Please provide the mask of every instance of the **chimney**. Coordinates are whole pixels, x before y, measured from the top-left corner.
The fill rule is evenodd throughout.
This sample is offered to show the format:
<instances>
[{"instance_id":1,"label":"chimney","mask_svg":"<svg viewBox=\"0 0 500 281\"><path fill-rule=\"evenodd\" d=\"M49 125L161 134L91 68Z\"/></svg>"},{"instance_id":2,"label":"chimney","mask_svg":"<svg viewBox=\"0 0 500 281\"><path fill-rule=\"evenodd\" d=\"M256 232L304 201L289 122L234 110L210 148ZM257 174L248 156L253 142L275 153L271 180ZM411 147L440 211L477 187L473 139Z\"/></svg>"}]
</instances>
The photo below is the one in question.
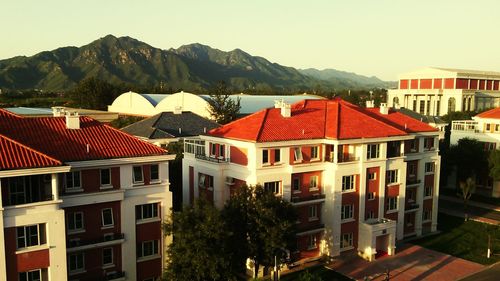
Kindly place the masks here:
<instances>
[{"instance_id":1,"label":"chimney","mask_svg":"<svg viewBox=\"0 0 500 281\"><path fill-rule=\"evenodd\" d=\"M283 102L281 108L281 115L284 117L291 117L291 104L290 104Z\"/></svg>"},{"instance_id":2,"label":"chimney","mask_svg":"<svg viewBox=\"0 0 500 281\"><path fill-rule=\"evenodd\" d=\"M389 109L387 105L387 103L381 103L380 106L380 113L386 115L389 113Z\"/></svg>"},{"instance_id":3,"label":"chimney","mask_svg":"<svg viewBox=\"0 0 500 281\"><path fill-rule=\"evenodd\" d=\"M395 109L400 109L401 107L399 103L395 103L394 106Z\"/></svg>"},{"instance_id":4,"label":"chimney","mask_svg":"<svg viewBox=\"0 0 500 281\"><path fill-rule=\"evenodd\" d=\"M77 112L71 113L72 112L67 112L65 116L66 118L66 128L69 129L80 129L80 122L79 115Z\"/></svg>"},{"instance_id":5,"label":"chimney","mask_svg":"<svg viewBox=\"0 0 500 281\"><path fill-rule=\"evenodd\" d=\"M182 114L182 106L175 106L174 109L173 113L176 114Z\"/></svg>"},{"instance_id":6,"label":"chimney","mask_svg":"<svg viewBox=\"0 0 500 281\"><path fill-rule=\"evenodd\" d=\"M56 107L52 107L53 118L54 117L61 117L65 115L65 108L63 107L58 106Z\"/></svg>"},{"instance_id":7,"label":"chimney","mask_svg":"<svg viewBox=\"0 0 500 281\"><path fill-rule=\"evenodd\" d=\"M374 108L374 100L367 100L366 103L366 108Z\"/></svg>"},{"instance_id":8,"label":"chimney","mask_svg":"<svg viewBox=\"0 0 500 281\"><path fill-rule=\"evenodd\" d=\"M283 99L279 100L275 100L274 103L274 107L277 108L281 108L283 103L284 103Z\"/></svg>"}]
</instances>

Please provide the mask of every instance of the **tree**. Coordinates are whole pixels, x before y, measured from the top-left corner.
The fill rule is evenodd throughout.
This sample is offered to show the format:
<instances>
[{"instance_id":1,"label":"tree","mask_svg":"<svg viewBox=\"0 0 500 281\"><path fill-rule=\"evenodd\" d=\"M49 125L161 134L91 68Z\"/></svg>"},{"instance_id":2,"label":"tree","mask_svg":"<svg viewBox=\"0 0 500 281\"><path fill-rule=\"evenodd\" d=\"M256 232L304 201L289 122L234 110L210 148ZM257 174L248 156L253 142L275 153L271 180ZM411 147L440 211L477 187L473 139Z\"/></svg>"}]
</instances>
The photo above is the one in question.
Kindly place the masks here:
<instances>
[{"instance_id":1,"label":"tree","mask_svg":"<svg viewBox=\"0 0 500 281\"><path fill-rule=\"evenodd\" d=\"M228 237L228 233L226 227L219 210L203 199L198 199L192 207L185 207L181 212L173 213L164 226L166 235L173 235L174 242L169 245L167 249L167 267L164 276L164 280L187 281L197 280L201 281L208 280L220 281L225 280L236 280L236 275L230 266L230 262L227 258L228 251L225 242Z\"/></svg>"},{"instance_id":2,"label":"tree","mask_svg":"<svg viewBox=\"0 0 500 281\"><path fill-rule=\"evenodd\" d=\"M470 198L475 191L475 182L473 178L469 177L465 181L461 181L459 185L460 187L460 192L458 195L463 199L464 205L464 218L466 222L468 219L468 211L467 206L468 208L468 202Z\"/></svg>"},{"instance_id":3,"label":"tree","mask_svg":"<svg viewBox=\"0 0 500 281\"><path fill-rule=\"evenodd\" d=\"M448 165L457 167L456 168L458 182L464 181L468 178L473 178L484 173L487 169L488 165L488 161L487 154L484 149L484 144L475 139L464 138L459 140L457 144L450 147L447 161Z\"/></svg>"},{"instance_id":4,"label":"tree","mask_svg":"<svg viewBox=\"0 0 500 281\"><path fill-rule=\"evenodd\" d=\"M91 77L80 81L69 93L69 96L72 101L72 105L82 108L93 109L106 110L108 105L110 105L119 94L119 89L111 84L93 77Z\"/></svg>"},{"instance_id":5,"label":"tree","mask_svg":"<svg viewBox=\"0 0 500 281\"><path fill-rule=\"evenodd\" d=\"M253 260L255 270L254 277L257 277L260 265L264 265L266 273L268 268L274 265L275 257L280 249L287 249L291 250L295 245L295 235L296 231L295 227L297 218L296 209L288 202L284 201L281 197L277 197L272 191L266 191L262 186L258 185L254 187L242 186L227 203L224 210L230 231L234 236L230 238L232 243L237 243L239 253L234 254L241 262L246 256Z\"/></svg>"},{"instance_id":6,"label":"tree","mask_svg":"<svg viewBox=\"0 0 500 281\"><path fill-rule=\"evenodd\" d=\"M307 270L304 272L303 272L298 276L297 281L323 281L323 279L319 276L311 273Z\"/></svg>"},{"instance_id":7,"label":"tree","mask_svg":"<svg viewBox=\"0 0 500 281\"><path fill-rule=\"evenodd\" d=\"M488 158L489 168L490 168L489 172L489 176L493 178L493 180L497 181L500 180L500 150L494 150L492 151L491 151L489 156Z\"/></svg>"},{"instance_id":8,"label":"tree","mask_svg":"<svg viewBox=\"0 0 500 281\"><path fill-rule=\"evenodd\" d=\"M226 85L226 83L220 80L210 91L209 112L216 122L220 124L226 124L236 119L240 109L240 99L239 96L236 100L231 98L230 92Z\"/></svg>"}]
</instances>

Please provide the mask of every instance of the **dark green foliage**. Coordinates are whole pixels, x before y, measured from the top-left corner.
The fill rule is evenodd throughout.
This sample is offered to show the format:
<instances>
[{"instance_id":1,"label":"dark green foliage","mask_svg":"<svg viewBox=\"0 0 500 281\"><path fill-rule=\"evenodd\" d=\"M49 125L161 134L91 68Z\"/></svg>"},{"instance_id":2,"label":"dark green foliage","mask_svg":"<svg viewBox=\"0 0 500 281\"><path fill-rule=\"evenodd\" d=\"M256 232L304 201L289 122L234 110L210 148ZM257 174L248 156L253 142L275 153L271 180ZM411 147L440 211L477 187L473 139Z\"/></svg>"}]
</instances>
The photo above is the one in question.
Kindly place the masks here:
<instances>
[{"instance_id":1,"label":"dark green foliage","mask_svg":"<svg viewBox=\"0 0 500 281\"><path fill-rule=\"evenodd\" d=\"M82 80L78 83L76 87L69 92L69 96L72 101L72 106L90 109L107 110L107 106L111 104L114 100L120 93L120 89L119 89L111 84L93 77Z\"/></svg>"},{"instance_id":2,"label":"dark green foliage","mask_svg":"<svg viewBox=\"0 0 500 281\"><path fill-rule=\"evenodd\" d=\"M119 117L111 122L110 125L114 127L115 128L120 129L127 126L137 122L143 119L144 119L144 117L134 116L119 116Z\"/></svg>"},{"instance_id":3,"label":"dark green foliage","mask_svg":"<svg viewBox=\"0 0 500 281\"><path fill-rule=\"evenodd\" d=\"M228 237L228 233L219 211L209 203L201 199L195 202L194 206L190 207L185 207L182 212L173 213L172 218L165 223L165 231L166 235L173 235L174 242L169 245L167 249L167 253L168 257L167 266L164 276L165 280L183 281L236 280L236 276L230 267L230 260L226 258L225 254L228 250L226 246L225 242Z\"/></svg>"},{"instance_id":4,"label":"dark green foliage","mask_svg":"<svg viewBox=\"0 0 500 281\"><path fill-rule=\"evenodd\" d=\"M491 151L489 157L488 156L489 169L490 167L489 176L491 177L496 181L500 180L500 150L496 149L496 150Z\"/></svg>"},{"instance_id":5,"label":"dark green foliage","mask_svg":"<svg viewBox=\"0 0 500 281\"><path fill-rule=\"evenodd\" d=\"M324 266L320 265L314 267L310 267L302 271L295 272L284 275L282 275L281 280L284 281L293 281L300 280L304 281L308 280L321 281L319 280L328 281L349 281L354 280L347 277Z\"/></svg>"},{"instance_id":6,"label":"dark green foliage","mask_svg":"<svg viewBox=\"0 0 500 281\"><path fill-rule=\"evenodd\" d=\"M169 162L169 174L170 190L173 196L173 211L180 211L182 206L182 169L183 147L183 141L178 141L169 143L167 147L167 151L171 154L175 154L176 158Z\"/></svg>"},{"instance_id":7,"label":"dark green foliage","mask_svg":"<svg viewBox=\"0 0 500 281\"><path fill-rule=\"evenodd\" d=\"M474 139L464 138L458 141L457 145L451 146L447 156L447 165L456 167L457 177L458 182L465 181L468 177L475 178L476 176L483 175L488 169L488 153L484 149L484 144Z\"/></svg>"},{"instance_id":8,"label":"dark green foliage","mask_svg":"<svg viewBox=\"0 0 500 281\"><path fill-rule=\"evenodd\" d=\"M210 90L210 95L211 99L209 103L210 107L209 108L210 113L217 123L224 125L236 119L241 108L240 103L240 97L236 101L230 98L231 92L223 81L219 81L217 85Z\"/></svg>"},{"instance_id":9,"label":"dark green foliage","mask_svg":"<svg viewBox=\"0 0 500 281\"><path fill-rule=\"evenodd\" d=\"M307 270L306 271L301 273L296 280L299 281L322 281L324 280L320 277L311 273Z\"/></svg>"},{"instance_id":10,"label":"dark green foliage","mask_svg":"<svg viewBox=\"0 0 500 281\"><path fill-rule=\"evenodd\" d=\"M2 91L2 94L0 96L0 107L48 107L65 105L70 101L63 94L51 92L46 92L38 90L29 90L25 91Z\"/></svg>"}]
</instances>

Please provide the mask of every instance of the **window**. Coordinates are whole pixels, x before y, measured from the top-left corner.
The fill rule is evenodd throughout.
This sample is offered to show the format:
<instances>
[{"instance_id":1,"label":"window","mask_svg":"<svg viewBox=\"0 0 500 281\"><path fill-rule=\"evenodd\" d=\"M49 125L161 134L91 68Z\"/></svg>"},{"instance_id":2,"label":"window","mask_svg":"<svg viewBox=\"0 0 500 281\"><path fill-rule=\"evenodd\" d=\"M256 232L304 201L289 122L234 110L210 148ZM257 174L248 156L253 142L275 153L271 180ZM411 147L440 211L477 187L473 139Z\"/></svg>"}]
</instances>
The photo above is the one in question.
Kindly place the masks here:
<instances>
[{"instance_id":1,"label":"window","mask_svg":"<svg viewBox=\"0 0 500 281\"><path fill-rule=\"evenodd\" d=\"M434 138L432 137L428 137L430 138L425 138L424 144L425 148L425 149L429 150L433 148L434 146Z\"/></svg>"},{"instance_id":2,"label":"window","mask_svg":"<svg viewBox=\"0 0 500 281\"><path fill-rule=\"evenodd\" d=\"M376 180L376 172L371 172L373 173L368 173L368 180Z\"/></svg>"},{"instance_id":3,"label":"window","mask_svg":"<svg viewBox=\"0 0 500 281\"><path fill-rule=\"evenodd\" d=\"M146 241L138 244L137 253L137 255L140 259L140 257L144 257L156 255L158 254L158 240L149 240L151 241Z\"/></svg>"},{"instance_id":4,"label":"window","mask_svg":"<svg viewBox=\"0 0 500 281\"><path fill-rule=\"evenodd\" d=\"M19 273L19 280L22 281L41 281L42 276L40 268L36 270L29 271L27 272L23 272Z\"/></svg>"},{"instance_id":5,"label":"window","mask_svg":"<svg viewBox=\"0 0 500 281\"><path fill-rule=\"evenodd\" d=\"M311 159L319 159L319 148L318 146L315 146L311 147Z\"/></svg>"},{"instance_id":6,"label":"window","mask_svg":"<svg viewBox=\"0 0 500 281\"><path fill-rule=\"evenodd\" d=\"M375 192L368 192L367 195L367 199L370 200L374 200L375 198Z\"/></svg>"},{"instance_id":7,"label":"window","mask_svg":"<svg viewBox=\"0 0 500 281\"><path fill-rule=\"evenodd\" d=\"M104 266L108 265L112 265L113 263L113 248L104 248L102 251L102 265Z\"/></svg>"},{"instance_id":8,"label":"window","mask_svg":"<svg viewBox=\"0 0 500 281\"><path fill-rule=\"evenodd\" d=\"M424 193L424 197L432 197L433 195L433 186L425 186Z\"/></svg>"},{"instance_id":9,"label":"window","mask_svg":"<svg viewBox=\"0 0 500 281\"><path fill-rule=\"evenodd\" d=\"M397 210L397 205L398 205L397 203L398 197L388 197L388 209L387 209L388 211Z\"/></svg>"},{"instance_id":10,"label":"window","mask_svg":"<svg viewBox=\"0 0 500 281\"><path fill-rule=\"evenodd\" d=\"M27 199L28 195L26 191L30 189L26 187L26 181L30 180L28 179L30 178L22 177L13 177L15 178L8 179L9 185L9 201L11 205L23 204L31 202L33 200Z\"/></svg>"},{"instance_id":11,"label":"window","mask_svg":"<svg viewBox=\"0 0 500 281\"><path fill-rule=\"evenodd\" d=\"M301 191L301 187L300 178L298 177L294 177L292 180L292 187L294 192L299 192Z\"/></svg>"},{"instance_id":12,"label":"window","mask_svg":"<svg viewBox=\"0 0 500 281\"><path fill-rule=\"evenodd\" d=\"M68 258L69 260L68 264L70 273L71 272L79 271L83 271L84 269L84 253L81 252L79 253L70 254Z\"/></svg>"},{"instance_id":13,"label":"window","mask_svg":"<svg viewBox=\"0 0 500 281\"><path fill-rule=\"evenodd\" d=\"M396 183L398 182L398 170L388 170L386 173L387 180L386 178L387 184Z\"/></svg>"},{"instance_id":14,"label":"window","mask_svg":"<svg viewBox=\"0 0 500 281\"><path fill-rule=\"evenodd\" d=\"M222 159L225 157L225 145L219 145L219 158Z\"/></svg>"},{"instance_id":15,"label":"window","mask_svg":"<svg viewBox=\"0 0 500 281\"><path fill-rule=\"evenodd\" d=\"M309 188L312 189L318 189L318 176L312 176L310 177L310 181Z\"/></svg>"},{"instance_id":16,"label":"window","mask_svg":"<svg viewBox=\"0 0 500 281\"><path fill-rule=\"evenodd\" d=\"M486 130L488 133L491 129L491 124L487 123L486 126Z\"/></svg>"},{"instance_id":17,"label":"window","mask_svg":"<svg viewBox=\"0 0 500 281\"><path fill-rule=\"evenodd\" d=\"M419 113L424 114L425 114L425 101L421 100L420 103Z\"/></svg>"},{"instance_id":18,"label":"window","mask_svg":"<svg viewBox=\"0 0 500 281\"><path fill-rule=\"evenodd\" d=\"M136 220L140 220L154 218L158 218L158 203L153 203L151 204L138 205L134 208L136 208Z\"/></svg>"},{"instance_id":19,"label":"window","mask_svg":"<svg viewBox=\"0 0 500 281\"><path fill-rule=\"evenodd\" d=\"M302 157L302 152L300 147L295 147L294 150L294 162L301 162L303 158Z\"/></svg>"},{"instance_id":20,"label":"window","mask_svg":"<svg viewBox=\"0 0 500 281\"><path fill-rule=\"evenodd\" d=\"M375 212L370 210L370 211L367 212L366 220L367 218L367 220L370 219L375 219Z\"/></svg>"},{"instance_id":21,"label":"window","mask_svg":"<svg viewBox=\"0 0 500 281\"><path fill-rule=\"evenodd\" d=\"M353 246L353 233L345 233L341 235L341 243L340 248L343 249L348 248Z\"/></svg>"},{"instance_id":22,"label":"window","mask_svg":"<svg viewBox=\"0 0 500 281\"><path fill-rule=\"evenodd\" d=\"M317 212L317 205L312 205L310 206L309 207L309 221L317 220L318 219Z\"/></svg>"},{"instance_id":23,"label":"window","mask_svg":"<svg viewBox=\"0 0 500 281\"><path fill-rule=\"evenodd\" d=\"M427 102L426 112L425 115L430 115L431 102L429 99Z\"/></svg>"},{"instance_id":24,"label":"window","mask_svg":"<svg viewBox=\"0 0 500 281\"><path fill-rule=\"evenodd\" d=\"M425 221L429 221L432 220L432 214L431 210L423 210L422 217L422 219L425 223Z\"/></svg>"},{"instance_id":25,"label":"window","mask_svg":"<svg viewBox=\"0 0 500 281\"><path fill-rule=\"evenodd\" d=\"M371 144L367 145L367 159L374 159L379 158L379 144Z\"/></svg>"},{"instance_id":26,"label":"window","mask_svg":"<svg viewBox=\"0 0 500 281\"><path fill-rule=\"evenodd\" d=\"M410 203L414 203L415 201L415 191L412 189L408 189L407 192L406 197L407 195L407 201Z\"/></svg>"},{"instance_id":27,"label":"window","mask_svg":"<svg viewBox=\"0 0 500 281\"><path fill-rule=\"evenodd\" d=\"M264 189L267 191L271 191L276 194L279 194L280 192L280 181L276 181L272 182L268 182L264 183Z\"/></svg>"},{"instance_id":28,"label":"window","mask_svg":"<svg viewBox=\"0 0 500 281\"><path fill-rule=\"evenodd\" d=\"M434 166L435 168L434 162L426 162L425 165L425 172L428 173L433 173L434 171Z\"/></svg>"},{"instance_id":29,"label":"window","mask_svg":"<svg viewBox=\"0 0 500 281\"><path fill-rule=\"evenodd\" d=\"M216 151L216 144L214 143L210 143L211 147L210 145L210 149L211 157L215 157Z\"/></svg>"},{"instance_id":30,"label":"window","mask_svg":"<svg viewBox=\"0 0 500 281\"><path fill-rule=\"evenodd\" d=\"M315 234L311 235L309 235L308 238L308 250L314 249L317 248L317 238Z\"/></svg>"},{"instance_id":31,"label":"window","mask_svg":"<svg viewBox=\"0 0 500 281\"><path fill-rule=\"evenodd\" d=\"M81 188L81 176L80 171L72 171L74 172L69 172L65 174L65 187L67 191L76 190Z\"/></svg>"},{"instance_id":32,"label":"window","mask_svg":"<svg viewBox=\"0 0 500 281\"><path fill-rule=\"evenodd\" d=\"M134 166L133 169L133 183L142 183L144 182L143 175L143 167L141 166Z\"/></svg>"},{"instance_id":33,"label":"window","mask_svg":"<svg viewBox=\"0 0 500 281\"><path fill-rule=\"evenodd\" d=\"M16 230L17 249L25 248L35 246L42 245L46 244L45 224L36 224L38 225L33 225L17 227Z\"/></svg>"},{"instance_id":34,"label":"window","mask_svg":"<svg viewBox=\"0 0 500 281\"><path fill-rule=\"evenodd\" d=\"M281 150L279 149L274 149L274 157L275 163L277 163L281 162L281 152L280 154Z\"/></svg>"},{"instance_id":35,"label":"window","mask_svg":"<svg viewBox=\"0 0 500 281\"><path fill-rule=\"evenodd\" d=\"M158 164L154 164L150 166L150 176L151 182L155 182L160 181L159 172L159 166Z\"/></svg>"},{"instance_id":36,"label":"window","mask_svg":"<svg viewBox=\"0 0 500 281\"><path fill-rule=\"evenodd\" d=\"M110 186L111 184L111 171L108 167L107 169L101 169L100 172L100 182L101 186Z\"/></svg>"},{"instance_id":37,"label":"window","mask_svg":"<svg viewBox=\"0 0 500 281\"><path fill-rule=\"evenodd\" d=\"M343 176L342 179L342 192L353 191L354 191L354 175L350 175L348 176Z\"/></svg>"},{"instance_id":38,"label":"window","mask_svg":"<svg viewBox=\"0 0 500 281\"><path fill-rule=\"evenodd\" d=\"M209 188L207 189L213 188L214 182L213 176L211 176L199 173L199 179L198 184L200 188Z\"/></svg>"},{"instance_id":39,"label":"window","mask_svg":"<svg viewBox=\"0 0 500 281\"><path fill-rule=\"evenodd\" d=\"M496 132L500 131L500 124L495 124L495 132Z\"/></svg>"},{"instance_id":40,"label":"window","mask_svg":"<svg viewBox=\"0 0 500 281\"><path fill-rule=\"evenodd\" d=\"M72 232L85 229L84 228L84 216L83 212L75 212L69 214L67 220L68 218L68 231L71 232Z\"/></svg>"},{"instance_id":41,"label":"window","mask_svg":"<svg viewBox=\"0 0 500 281\"><path fill-rule=\"evenodd\" d=\"M262 163L265 164L269 164L269 150L265 149L262 152Z\"/></svg>"},{"instance_id":42,"label":"window","mask_svg":"<svg viewBox=\"0 0 500 281\"><path fill-rule=\"evenodd\" d=\"M439 116L440 114L440 100L439 100L437 101L436 102L436 114L434 115Z\"/></svg>"},{"instance_id":43,"label":"window","mask_svg":"<svg viewBox=\"0 0 500 281\"><path fill-rule=\"evenodd\" d=\"M353 219L353 210L354 206L352 205L342 205L341 210L341 220Z\"/></svg>"},{"instance_id":44,"label":"window","mask_svg":"<svg viewBox=\"0 0 500 281\"><path fill-rule=\"evenodd\" d=\"M417 164L415 163L408 163L408 176L411 177L415 177L417 172Z\"/></svg>"},{"instance_id":45,"label":"window","mask_svg":"<svg viewBox=\"0 0 500 281\"><path fill-rule=\"evenodd\" d=\"M416 112L417 110L416 111L417 105L417 100L413 100L412 109L412 110Z\"/></svg>"},{"instance_id":46,"label":"window","mask_svg":"<svg viewBox=\"0 0 500 281\"><path fill-rule=\"evenodd\" d=\"M113 219L113 215L112 208L107 208L102 210L102 226L105 227L112 227L114 224Z\"/></svg>"}]
</instances>

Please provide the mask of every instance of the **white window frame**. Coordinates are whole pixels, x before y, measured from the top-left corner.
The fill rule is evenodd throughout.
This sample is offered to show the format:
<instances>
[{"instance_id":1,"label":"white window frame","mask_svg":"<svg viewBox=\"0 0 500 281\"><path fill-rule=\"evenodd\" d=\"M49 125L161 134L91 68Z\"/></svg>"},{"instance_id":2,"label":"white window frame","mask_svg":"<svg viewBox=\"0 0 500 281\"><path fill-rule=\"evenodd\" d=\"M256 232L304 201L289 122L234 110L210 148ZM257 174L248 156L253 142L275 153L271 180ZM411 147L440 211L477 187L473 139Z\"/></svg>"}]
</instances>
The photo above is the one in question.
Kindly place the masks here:
<instances>
[{"instance_id":1,"label":"white window frame","mask_svg":"<svg viewBox=\"0 0 500 281\"><path fill-rule=\"evenodd\" d=\"M349 249L353 247L353 233L351 232L349 233L345 233L341 234L341 238L340 243L341 250L345 249ZM346 244L345 242L347 242L347 246Z\"/></svg>"},{"instance_id":2,"label":"white window frame","mask_svg":"<svg viewBox=\"0 0 500 281\"><path fill-rule=\"evenodd\" d=\"M81 171L71 171L64 174L65 185L64 183L66 193L67 192L73 192L82 190L82 184ZM70 177L71 178L72 186L69 186L68 183L68 177ZM73 184L75 183L75 178L77 178L79 184L77 185Z\"/></svg>"},{"instance_id":3,"label":"white window frame","mask_svg":"<svg viewBox=\"0 0 500 281\"><path fill-rule=\"evenodd\" d=\"M368 213L367 218L367 220L372 219L376 219L375 214L376 213L372 210L371 209Z\"/></svg>"},{"instance_id":4,"label":"white window frame","mask_svg":"<svg viewBox=\"0 0 500 281\"><path fill-rule=\"evenodd\" d=\"M398 170L396 169L392 170L387 170L386 174L387 180L387 184L395 184L399 182L398 178L399 174Z\"/></svg>"},{"instance_id":5,"label":"white window frame","mask_svg":"<svg viewBox=\"0 0 500 281\"><path fill-rule=\"evenodd\" d=\"M43 240L41 236L42 232L46 232L46 228L44 224L34 224L30 225L27 225L16 227L16 248L17 250L44 245L47 243L46 233L43 233L44 238ZM32 229L36 229L36 233L32 233ZM32 242L36 235L36 243ZM21 228L23 231L22 235L19 234ZM22 238L23 244L19 243Z\"/></svg>"},{"instance_id":6,"label":"white window frame","mask_svg":"<svg viewBox=\"0 0 500 281\"><path fill-rule=\"evenodd\" d=\"M422 222L427 222L432 221L432 211L430 210L424 209L422 213ZM428 214L428 217L425 215Z\"/></svg>"},{"instance_id":7,"label":"white window frame","mask_svg":"<svg viewBox=\"0 0 500 281\"><path fill-rule=\"evenodd\" d=\"M147 240L149 241L145 241L141 242L140 251L138 251L138 258L145 258L154 256L158 255L159 251L159 241L157 240ZM145 249L145 245L147 244L151 244L152 253L150 255L149 252L146 256Z\"/></svg>"},{"instance_id":8,"label":"white window frame","mask_svg":"<svg viewBox=\"0 0 500 281\"><path fill-rule=\"evenodd\" d=\"M102 266L105 267L109 267L114 266L114 248L110 247L106 248L103 248L102 251ZM111 261L106 263L105 260L105 251L108 251L106 250L110 250L110 255Z\"/></svg>"},{"instance_id":9,"label":"white window frame","mask_svg":"<svg viewBox=\"0 0 500 281\"><path fill-rule=\"evenodd\" d=\"M301 191L301 178L299 177L293 177L292 180L292 192L295 193L300 193ZM297 181L297 187L295 184ZM297 189L294 188L298 187L297 188Z\"/></svg>"},{"instance_id":10,"label":"white window frame","mask_svg":"<svg viewBox=\"0 0 500 281\"><path fill-rule=\"evenodd\" d=\"M320 159L319 154L319 146L312 146L311 149L311 159L312 161L317 160L319 160Z\"/></svg>"},{"instance_id":11,"label":"white window frame","mask_svg":"<svg viewBox=\"0 0 500 281\"><path fill-rule=\"evenodd\" d=\"M376 180L377 178L377 173L375 172L371 172L373 173L368 173L367 177L369 181L370 180Z\"/></svg>"},{"instance_id":12,"label":"white window frame","mask_svg":"<svg viewBox=\"0 0 500 281\"><path fill-rule=\"evenodd\" d=\"M85 253L83 252L78 252L76 253L72 253L68 255L68 269L70 274L80 273L85 271ZM81 267L77 266L79 265L79 259L81 259ZM72 268L72 264L74 260L74 262L75 268Z\"/></svg>"},{"instance_id":13,"label":"white window frame","mask_svg":"<svg viewBox=\"0 0 500 281\"><path fill-rule=\"evenodd\" d=\"M275 149L274 150L274 158L275 164L281 163L282 162L281 155L281 149L279 148ZM277 154L279 156L277 157ZM280 159L276 159L278 158L279 158Z\"/></svg>"},{"instance_id":14,"label":"white window frame","mask_svg":"<svg viewBox=\"0 0 500 281\"><path fill-rule=\"evenodd\" d=\"M319 219L318 216L318 205L310 205L308 208L308 221L314 221Z\"/></svg>"},{"instance_id":15,"label":"white window frame","mask_svg":"<svg viewBox=\"0 0 500 281\"><path fill-rule=\"evenodd\" d=\"M367 195L367 200L375 200L376 194L376 192L368 192Z\"/></svg>"},{"instance_id":16,"label":"white window frame","mask_svg":"<svg viewBox=\"0 0 500 281\"><path fill-rule=\"evenodd\" d=\"M135 165L137 166L133 166L132 172L133 170L132 176L134 185L135 184L143 184L144 182L144 177L143 166L141 165ZM136 179L136 174L139 170L140 168L140 179Z\"/></svg>"},{"instance_id":17,"label":"white window frame","mask_svg":"<svg viewBox=\"0 0 500 281\"><path fill-rule=\"evenodd\" d=\"M355 191L355 179L356 179L355 175L347 175L342 177L342 192L351 192Z\"/></svg>"},{"instance_id":18,"label":"white window frame","mask_svg":"<svg viewBox=\"0 0 500 281\"><path fill-rule=\"evenodd\" d=\"M296 163L298 162L302 162L303 160L302 152L301 147L295 147L293 148L294 150L294 162Z\"/></svg>"},{"instance_id":19,"label":"white window frame","mask_svg":"<svg viewBox=\"0 0 500 281\"><path fill-rule=\"evenodd\" d=\"M101 223L102 228L110 228L114 227L114 218L113 209L111 208L105 208L101 210ZM106 212L108 211L110 212L111 224L105 224L105 212Z\"/></svg>"},{"instance_id":20,"label":"white window frame","mask_svg":"<svg viewBox=\"0 0 500 281\"><path fill-rule=\"evenodd\" d=\"M100 183L101 189L110 188L112 188L112 179L111 168L103 168L101 169L99 174L100 178ZM103 173L106 169L107 170L109 174L109 183L103 183Z\"/></svg>"},{"instance_id":21,"label":"white window frame","mask_svg":"<svg viewBox=\"0 0 500 281\"><path fill-rule=\"evenodd\" d=\"M413 163L408 164L408 176L411 177L416 177L418 168L416 163L412 162Z\"/></svg>"},{"instance_id":22,"label":"white window frame","mask_svg":"<svg viewBox=\"0 0 500 281\"><path fill-rule=\"evenodd\" d=\"M265 165L269 165L270 163L270 153L269 149L263 149L262 152L262 164ZM266 160L265 158L267 158L267 162Z\"/></svg>"},{"instance_id":23,"label":"white window frame","mask_svg":"<svg viewBox=\"0 0 500 281\"><path fill-rule=\"evenodd\" d=\"M210 157L215 158L216 156L216 152L217 146L216 148L216 143L210 143L210 155L211 153Z\"/></svg>"},{"instance_id":24,"label":"white window frame","mask_svg":"<svg viewBox=\"0 0 500 281\"><path fill-rule=\"evenodd\" d=\"M435 163L433 162L426 162L425 165L425 173L434 173L435 169Z\"/></svg>"},{"instance_id":25,"label":"white window frame","mask_svg":"<svg viewBox=\"0 0 500 281\"><path fill-rule=\"evenodd\" d=\"M206 187L205 185L206 177L208 177L204 174L200 173L199 172L198 185L200 188L204 188Z\"/></svg>"},{"instance_id":26,"label":"white window frame","mask_svg":"<svg viewBox=\"0 0 500 281\"><path fill-rule=\"evenodd\" d=\"M424 196L425 198L429 198L433 197L433 188L434 190L433 186L425 186L424 189Z\"/></svg>"},{"instance_id":27,"label":"white window frame","mask_svg":"<svg viewBox=\"0 0 500 281\"><path fill-rule=\"evenodd\" d=\"M219 149L218 153L219 153L218 159L225 159L225 154L226 156L225 149L225 145L223 144L219 144Z\"/></svg>"},{"instance_id":28,"label":"white window frame","mask_svg":"<svg viewBox=\"0 0 500 281\"><path fill-rule=\"evenodd\" d=\"M309 185L309 189L312 190L318 190L319 188L318 186L319 176L315 175L314 176L310 176Z\"/></svg>"},{"instance_id":29,"label":"white window frame","mask_svg":"<svg viewBox=\"0 0 500 281\"><path fill-rule=\"evenodd\" d=\"M394 212L398 210L398 202L399 196L395 196L397 197L388 197L387 200L387 211L390 212Z\"/></svg>"},{"instance_id":30,"label":"white window frame","mask_svg":"<svg viewBox=\"0 0 500 281\"><path fill-rule=\"evenodd\" d=\"M84 213L80 211L81 212L75 212L68 214L67 223L67 225L68 233L72 233L79 232L85 230L84 215ZM80 228L77 224L77 216L80 216L81 225ZM70 223L73 221L73 224Z\"/></svg>"},{"instance_id":31,"label":"white window frame","mask_svg":"<svg viewBox=\"0 0 500 281\"><path fill-rule=\"evenodd\" d=\"M374 159L376 159L380 158L380 144L367 144L367 160Z\"/></svg>"},{"instance_id":32,"label":"white window frame","mask_svg":"<svg viewBox=\"0 0 500 281\"><path fill-rule=\"evenodd\" d=\"M19 279L21 281L42 281L42 270L40 269L34 269L36 270L32 270L24 272L20 272L18 273ZM34 273L37 272L38 272L38 277L40 278L34 279L34 277L29 275ZM24 278L20 275L25 274L26 274L25 278Z\"/></svg>"},{"instance_id":33,"label":"white window frame","mask_svg":"<svg viewBox=\"0 0 500 281\"><path fill-rule=\"evenodd\" d=\"M160 182L160 171L159 164L151 164L150 167L150 181L153 182ZM155 178L153 178L153 167L154 167L158 170L156 171L157 177Z\"/></svg>"},{"instance_id":34,"label":"white window frame","mask_svg":"<svg viewBox=\"0 0 500 281\"><path fill-rule=\"evenodd\" d=\"M275 195L281 194L281 181L273 181L271 182L265 182L264 185L264 189L267 190L270 188L268 187L266 187L266 185L271 186L269 185L273 185L273 190L272 190ZM276 192L276 187L277 189L278 192Z\"/></svg>"},{"instance_id":35,"label":"white window frame","mask_svg":"<svg viewBox=\"0 0 500 281\"><path fill-rule=\"evenodd\" d=\"M354 205L352 204L348 204L350 205L342 205L341 208L341 221L349 221L354 219Z\"/></svg>"},{"instance_id":36,"label":"white window frame","mask_svg":"<svg viewBox=\"0 0 500 281\"><path fill-rule=\"evenodd\" d=\"M139 221L142 220L149 220L159 218L159 203L148 203L150 204L146 204L138 205L135 207L140 209L140 216L135 219ZM151 216L149 216L149 211L151 214Z\"/></svg>"},{"instance_id":37,"label":"white window frame","mask_svg":"<svg viewBox=\"0 0 500 281\"><path fill-rule=\"evenodd\" d=\"M316 234L312 234L308 236L307 244L308 242L307 249L309 250L316 249L317 247L317 238Z\"/></svg>"}]
</instances>

